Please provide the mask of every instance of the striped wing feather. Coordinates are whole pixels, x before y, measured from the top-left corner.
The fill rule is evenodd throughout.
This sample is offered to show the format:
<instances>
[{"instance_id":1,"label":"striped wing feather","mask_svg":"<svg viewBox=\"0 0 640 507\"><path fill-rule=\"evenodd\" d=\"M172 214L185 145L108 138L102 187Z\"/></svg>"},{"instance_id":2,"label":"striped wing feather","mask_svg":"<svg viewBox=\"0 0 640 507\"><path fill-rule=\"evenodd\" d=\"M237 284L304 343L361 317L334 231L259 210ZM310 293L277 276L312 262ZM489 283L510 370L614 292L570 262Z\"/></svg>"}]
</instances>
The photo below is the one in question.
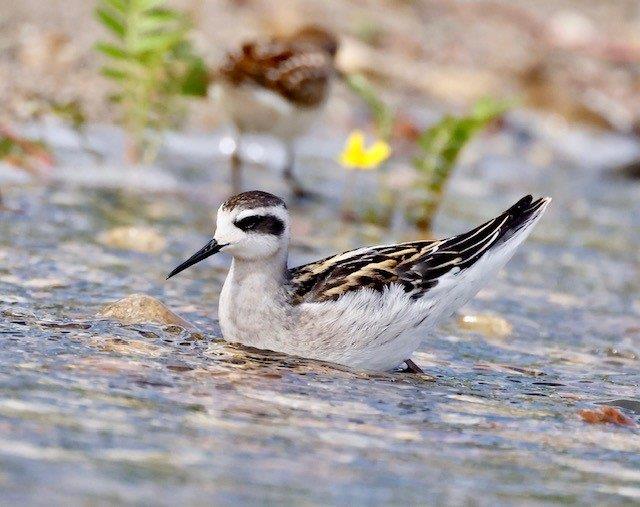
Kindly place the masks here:
<instances>
[{"instance_id":1,"label":"striped wing feather","mask_svg":"<svg viewBox=\"0 0 640 507\"><path fill-rule=\"evenodd\" d=\"M334 301L346 293L367 288L382 292L389 284L399 284L415 299L422 297L432 288L436 286L442 276L469 268L488 250L505 241L527 224L547 200L543 199L533 200L531 196L527 196L500 215L466 233L443 240L431 241L425 240L399 244L366 248L350 251L291 269L289 281L290 299L294 303Z\"/></svg>"},{"instance_id":2,"label":"striped wing feather","mask_svg":"<svg viewBox=\"0 0 640 507\"><path fill-rule=\"evenodd\" d=\"M297 105L304 107L314 107L323 103L328 91L329 81L333 72L333 59L322 50L286 41L273 40L268 42L253 42L244 44L240 51L227 54L226 61L220 70L220 75L235 85L250 83L263 87L280 95Z\"/></svg>"}]
</instances>

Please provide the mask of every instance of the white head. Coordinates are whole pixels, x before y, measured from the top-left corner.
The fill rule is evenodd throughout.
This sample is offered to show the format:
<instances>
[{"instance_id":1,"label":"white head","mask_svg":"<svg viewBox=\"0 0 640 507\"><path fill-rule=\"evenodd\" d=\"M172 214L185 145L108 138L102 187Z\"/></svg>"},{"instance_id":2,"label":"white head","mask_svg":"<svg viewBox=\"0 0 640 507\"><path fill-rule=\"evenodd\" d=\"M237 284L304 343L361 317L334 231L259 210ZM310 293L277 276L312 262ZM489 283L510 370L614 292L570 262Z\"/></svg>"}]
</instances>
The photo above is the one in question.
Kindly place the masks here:
<instances>
[{"instance_id":1,"label":"white head","mask_svg":"<svg viewBox=\"0 0 640 507\"><path fill-rule=\"evenodd\" d=\"M223 203L218 210L214 238L200 250L173 270L167 278L172 276L206 258L220 251L226 252L238 259L252 261L265 260L275 257L286 259L289 240L289 215L284 201L278 197L263 191L250 191L233 196Z\"/></svg>"}]
</instances>

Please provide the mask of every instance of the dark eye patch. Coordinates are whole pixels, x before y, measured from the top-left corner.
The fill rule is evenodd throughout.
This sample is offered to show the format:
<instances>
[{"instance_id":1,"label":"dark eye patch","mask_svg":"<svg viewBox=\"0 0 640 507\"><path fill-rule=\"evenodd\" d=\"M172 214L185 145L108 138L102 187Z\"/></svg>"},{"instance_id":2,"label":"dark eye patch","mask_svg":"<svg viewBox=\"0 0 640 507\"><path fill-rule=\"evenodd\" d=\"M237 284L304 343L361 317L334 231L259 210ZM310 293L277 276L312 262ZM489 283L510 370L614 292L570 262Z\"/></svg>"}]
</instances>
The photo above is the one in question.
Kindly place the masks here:
<instances>
[{"instance_id":1,"label":"dark eye patch","mask_svg":"<svg viewBox=\"0 0 640 507\"><path fill-rule=\"evenodd\" d=\"M233 223L235 226L244 231L250 231L263 234L278 235L282 234L285 228L283 221L274 215L252 215L244 218Z\"/></svg>"}]
</instances>

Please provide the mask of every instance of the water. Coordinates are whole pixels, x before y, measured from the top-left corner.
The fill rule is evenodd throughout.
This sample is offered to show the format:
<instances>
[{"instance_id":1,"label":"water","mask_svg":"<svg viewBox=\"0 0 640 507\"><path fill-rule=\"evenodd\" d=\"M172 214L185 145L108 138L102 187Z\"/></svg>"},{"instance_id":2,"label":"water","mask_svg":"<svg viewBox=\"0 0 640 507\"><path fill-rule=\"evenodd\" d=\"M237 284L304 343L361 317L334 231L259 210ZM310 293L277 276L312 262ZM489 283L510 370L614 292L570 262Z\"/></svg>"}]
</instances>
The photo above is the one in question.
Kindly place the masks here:
<instances>
[{"instance_id":1,"label":"water","mask_svg":"<svg viewBox=\"0 0 640 507\"><path fill-rule=\"evenodd\" d=\"M553 206L507 269L461 312L465 314L496 314L513 326L508 337L467 332L452 319L426 340L413 358L430 376L395 373L372 375L320 363L231 347L221 342L216 320L217 298L229 260L219 256L165 283L166 272L205 242L212 231L212 213L226 194L226 164L217 150L218 139L175 138L153 173L119 169L118 161L109 161L110 169L96 168L54 129L61 165L48 186L14 177L2 190L6 201L20 212L3 214L0 229L0 483L3 504L313 504L467 504L471 505L544 504L632 504L640 501L640 434L637 428L585 424L577 411L604 403L621 406L636 422L640 417L640 276L640 183L613 178L603 167L637 148L631 141L581 134L523 116L513 116L507 129L471 146L452 184L435 229L439 236L460 232L496 214L526 192L553 195ZM324 199L294 206L294 264L354 246L416 236L396 215L391 229L340 221L342 173L320 151L339 148L340 139L320 134L322 147L312 138L301 144L301 164ZM204 331L200 334L154 325L124 325L94 317L103 305L135 292L155 296ZM99 234L129 224L149 228L160 240L159 252L139 253L108 247ZM282 192L274 167L281 153L268 142L252 155L267 155L269 169L250 168L251 185ZM352 194L360 194L376 177L362 176ZM108 146L110 133L97 130L93 136Z\"/></svg>"}]
</instances>

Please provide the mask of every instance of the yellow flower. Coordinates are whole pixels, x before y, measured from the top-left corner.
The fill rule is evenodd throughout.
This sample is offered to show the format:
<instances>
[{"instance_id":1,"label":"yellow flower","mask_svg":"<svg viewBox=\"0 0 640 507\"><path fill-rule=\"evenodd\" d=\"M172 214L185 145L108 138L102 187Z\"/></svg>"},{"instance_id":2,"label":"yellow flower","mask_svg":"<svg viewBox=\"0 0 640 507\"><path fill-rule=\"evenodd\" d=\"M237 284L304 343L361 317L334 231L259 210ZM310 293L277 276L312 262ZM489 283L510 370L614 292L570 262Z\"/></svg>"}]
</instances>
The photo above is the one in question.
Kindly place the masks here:
<instances>
[{"instance_id":1,"label":"yellow flower","mask_svg":"<svg viewBox=\"0 0 640 507\"><path fill-rule=\"evenodd\" d=\"M365 148L364 141L364 134L360 131L354 131L348 138L344 149L340 156L339 162L345 167L351 169L370 170L376 168L390 156L391 150L388 144L382 140L375 141L369 148Z\"/></svg>"}]
</instances>

